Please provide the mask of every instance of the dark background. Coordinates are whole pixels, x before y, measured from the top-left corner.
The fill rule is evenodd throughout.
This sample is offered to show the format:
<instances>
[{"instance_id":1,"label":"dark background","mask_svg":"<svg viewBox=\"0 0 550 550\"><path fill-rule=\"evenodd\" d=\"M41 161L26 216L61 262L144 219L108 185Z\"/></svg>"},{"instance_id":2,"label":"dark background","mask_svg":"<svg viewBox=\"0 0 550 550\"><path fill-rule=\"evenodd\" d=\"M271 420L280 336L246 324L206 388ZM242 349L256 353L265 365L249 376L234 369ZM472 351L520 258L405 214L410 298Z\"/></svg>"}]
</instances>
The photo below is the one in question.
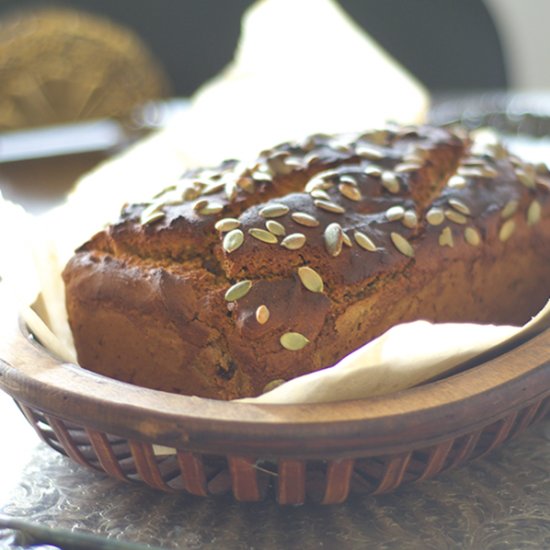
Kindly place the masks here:
<instances>
[{"instance_id":1,"label":"dark background","mask_svg":"<svg viewBox=\"0 0 550 550\"><path fill-rule=\"evenodd\" d=\"M506 88L507 81L501 44L492 20L481 0L339 0L344 9L388 51L414 74L433 92ZM218 72L232 57L240 30L240 18L247 7L252 4L252 0L60 0L0 0L0 18L16 10L50 5L72 7L107 16L137 32L162 63L169 75L175 95L188 96L203 82Z\"/></svg>"}]
</instances>

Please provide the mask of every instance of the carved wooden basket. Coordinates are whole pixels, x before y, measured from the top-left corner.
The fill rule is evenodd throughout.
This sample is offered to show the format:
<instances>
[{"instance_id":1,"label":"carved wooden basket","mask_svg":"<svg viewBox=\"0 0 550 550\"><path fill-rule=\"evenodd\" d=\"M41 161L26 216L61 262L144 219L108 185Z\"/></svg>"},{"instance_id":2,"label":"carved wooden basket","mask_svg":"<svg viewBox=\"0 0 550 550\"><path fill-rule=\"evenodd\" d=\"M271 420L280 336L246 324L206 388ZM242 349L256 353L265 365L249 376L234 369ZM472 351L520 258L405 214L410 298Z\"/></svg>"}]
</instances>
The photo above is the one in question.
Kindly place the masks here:
<instances>
[{"instance_id":1,"label":"carved wooden basket","mask_svg":"<svg viewBox=\"0 0 550 550\"><path fill-rule=\"evenodd\" d=\"M57 360L31 337L23 325L5 318L0 345L0 388L12 396L44 442L81 464L106 473L121 480L138 481L163 491L183 491L203 496L232 492L237 501L258 501L271 494L282 504L299 504L309 499L328 504L343 502L350 492L386 493L407 482L425 479L485 454L545 416L550 408L550 328L511 350L480 365L432 383L384 397L328 404L290 405L257 405L225 402L166 393L122 383Z\"/></svg>"}]
</instances>

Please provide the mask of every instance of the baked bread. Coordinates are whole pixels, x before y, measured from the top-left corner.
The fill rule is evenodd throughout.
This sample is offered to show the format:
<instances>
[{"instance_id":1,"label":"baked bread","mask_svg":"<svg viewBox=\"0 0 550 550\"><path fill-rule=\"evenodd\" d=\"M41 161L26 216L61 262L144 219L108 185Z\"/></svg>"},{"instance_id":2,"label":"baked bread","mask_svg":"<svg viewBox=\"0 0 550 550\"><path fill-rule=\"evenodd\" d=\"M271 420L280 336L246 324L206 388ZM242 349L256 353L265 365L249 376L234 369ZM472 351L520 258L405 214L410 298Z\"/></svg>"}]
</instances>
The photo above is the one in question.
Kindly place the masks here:
<instances>
[{"instance_id":1,"label":"baked bread","mask_svg":"<svg viewBox=\"0 0 550 550\"><path fill-rule=\"evenodd\" d=\"M550 297L550 177L546 168L526 164L496 143L473 141L463 132L427 127L391 127L355 136L313 135L302 143L285 143L263 152L250 165L226 160L219 168L190 171L146 204L125 205L119 221L96 235L78 250L65 269L67 309L80 364L87 369L142 386L174 392L223 399L257 395L277 383L328 366L396 324L423 318L431 321L522 324Z\"/></svg>"}]
</instances>

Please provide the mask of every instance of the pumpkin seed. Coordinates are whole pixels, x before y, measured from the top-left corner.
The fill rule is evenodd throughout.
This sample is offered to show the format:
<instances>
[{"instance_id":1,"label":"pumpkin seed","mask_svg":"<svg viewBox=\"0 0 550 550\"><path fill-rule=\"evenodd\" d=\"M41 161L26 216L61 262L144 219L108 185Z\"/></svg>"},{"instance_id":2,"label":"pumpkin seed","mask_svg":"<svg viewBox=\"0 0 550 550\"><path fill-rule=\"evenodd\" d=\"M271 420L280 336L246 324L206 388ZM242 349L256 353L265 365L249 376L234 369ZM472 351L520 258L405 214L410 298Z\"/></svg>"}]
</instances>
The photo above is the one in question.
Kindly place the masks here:
<instances>
[{"instance_id":1,"label":"pumpkin seed","mask_svg":"<svg viewBox=\"0 0 550 550\"><path fill-rule=\"evenodd\" d=\"M194 203L192 207L195 211L199 212L204 208L208 206L209 202L207 199L200 199Z\"/></svg>"},{"instance_id":2,"label":"pumpkin seed","mask_svg":"<svg viewBox=\"0 0 550 550\"><path fill-rule=\"evenodd\" d=\"M226 301L230 302L238 300L244 297L248 293L252 286L252 282L248 280L243 280L231 286L226 292L224 297Z\"/></svg>"},{"instance_id":3,"label":"pumpkin seed","mask_svg":"<svg viewBox=\"0 0 550 550\"><path fill-rule=\"evenodd\" d=\"M339 192L346 198L353 201L360 201L362 198L361 192L359 190L356 186L345 183L340 183L338 187Z\"/></svg>"},{"instance_id":4,"label":"pumpkin seed","mask_svg":"<svg viewBox=\"0 0 550 550\"><path fill-rule=\"evenodd\" d=\"M457 199L453 198L450 198L448 202L450 203L448 204L458 212L464 215L471 215L471 211L469 207L461 201Z\"/></svg>"},{"instance_id":5,"label":"pumpkin seed","mask_svg":"<svg viewBox=\"0 0 550 550\"><path fill-rule=\"evenodd\" d=\"M461 214L454 210L450 210L448 209L446 210L445 211L445 217L451 221L458 224L466 224L468 220L465 216Z\"/></svg>"},{"instance_id":6,"label":"pumpkin seed","mask_svg":"<svg viewBox=\"0 0 550 550\"><path fill-rule=\"evenodd\" d=\"M177 193L173 192L169 192L169 193L163 195L162 198L162 205L168 206L171 205L181 205L183 201L181 197Z\"/></svg>"},{"instance_id":7,"label":"pumpkin seed","mask_svg":"<svg viewBox=\"0 0 550 550\"><path fill-rule=\"evenodd\" d=\"M321 159L317 152L312 152L304 156L304 161L308 167L317 162Z\"/></svg>"},{"instance_id":8,"label":"pumpkin seed","mask_svg":"<svg viewBox=\"0 0 550 550\"><path fill-rule=\"evenodd\" d=\"M253 180L262 183L260 182L268 183L272 183L272 177L268 174L264 172L258 171L254 171L252 175ZM244 188L242 184L243 183L239 184L240 180L236 183L241 187ZM250 178L243 178L241 179L246 179L250 181L251 181ZM253 187L254 183L255 182L251 182Z\"/></svg>"},{"instance_id":9,"label":"pumpkin seed","mask_svg":"<svg viewBox=\"0 0 550 550\"><path fill-rule=\"evenodd\" d=\"M210 181L211 180L204 178L206 179L197 179L193 180L192 184L194 187L196 189L202 193L203 190L209 185Z\"/></svg>"},{"instance_id":10,"label":"pumpkin seed","mask_svg":"<svg viewBox=\"0 0 550 550\"><path fill-rule=\"evenodd\" d=\"M340 182L346 184L348 184L355 187L357 186L357 181L354 176L347 174L345 174L340 176Z\"/></svg>"},{"instance_id":11,"label":"pumpkin seed","mask_svg":"<svg viewBox=\"0 0 550 550\"><path fill-rule=\"evenodd\" d=\"M143 225L144 219L149 218L152 214L163 213L162 211L163 203L160 199L156 199L155 201L147 205L142 211L140 215L140 220Z\"/></svg>"},{"instance_id":12,"label":"pumpkin seed","mask_svg":"<svg viewBox=\"0 0 550 550\"><path fill-rule=\"evenodd\" d=\"M422 168L422 164L407 162L406 163L402 163L398 164L393 168L394 172L399 173L404 173L416 171Z\"/></svg>"},{"instance_id":13,"label":"pumpkin seed","mask_svg":"<svg viewBox=\"0 0 550 550\"><path fill-rule=\"evenodd\" d=\"M224 188L224 183L223 181L220 181L216 182L211 182L206 185L202 190L201 194L204 195L208 195L216 193L220 191Z\"/></svg>"},{"instance_id":14,"label":"pumpkin seed","mask_svg":"<svg viewBox=\"0 0 550 550\"><path fill-rule=\"evenodd\" d=\"M446 246L453 247L454 245L454 241L452 231L450 227L445 227L439 236L439 242L440 246Z\"/></svg>"},{"instance_id":15,"label":"pumpkin seed","mask_svg":"<svg viewBox=\"0 0 550 550\"><path fill-rule=\"evenodd\" d=\"M501 242L506 242L512 235L516 228L516 224L513 219L509 219L504 223L500 229L499 234L499 238Z\"/></svg>"},{"instance_id":16,"label":"pumpkin seed","mask_svg":"<svg viewBox=\"0 0 550 550\"><path fill-rule=\"evenodd\" d=\"M363 172L367 175L373 177L377 178L381 176L383 172L382 168L376 165L372 164L364 168Z\"/></svg>"},{"instance_id":17,"label":"pumpkin seed","mask_svg":"<svg viewBox=\"0 0 550 550\"><path fill-rule=\"evenodd\" d=\"M501 212L501 217L505 219L510 217L515 214L518 208L519 204L520 203L516 200L511 200L507 202L507 203L504 207Z\"/></svg>"},{"instance_id":18,"label":"pumpkin seed","mask_svg":"<svg viewBox=\"0 0 550 550\"><path fill-rule=\"evenodd\" d=\"M259 212L260 215L265 218L274 218L282 216L288 213L289 209L287 205L277 203L276 204L272 204L262 208Z\"/></svg>"},{"instance_id":19,"label":"pumpkin seed","mask_svg":"<svg viewBox=\"0 0 550 550\"><path fill-rule=\"evenodd\" d=\"M403 225L408 228L413 229L417 227L418 223L418 218L416 212L413 210L407 210L404 214L402 220Z\"/></svg>"},{"instance_id":20,"label":"pumpkin seed","mask_svg":"<svg viewBox=\"0 0 550 550\"><path fill-rule=\"evenodd\" d=\"M290 351L297 351L302 349L311 342L303 335L299 333L295 332L287 332L280 337L280 342L282 346L286 349Z\"/></svg>"},{"instance_id":21,"label":"pumpkin seed","mask_svg":"<svg viewBox=\"0 0 550 550\"><path fill-rule=\"evenodd\" d=\"M324 190L329 189L333 186L332 182L324 180L323 178L317 176L312 179L305 185L304 190L306 193L310 193L315 190L318 189Z\"/></svg>"},{"instance_id":22,"label":"pumpkin seed","mask_svg":"<svg viewBox=\"0 0 550 550\"><path fill-rule=\"evenodd\" d=\"M346 143L334 141L333 141L328 145L334 150L348 155L353 154L353 151L350 145Z\"/></svg>"},{"instance_id":23,"label":"pumpkin seed","mask_svg":"<svg viewBox=\"0 0 550 550\"><path fill-rule=\"evenodd\" d=\"M447 185L449 187L457 189L462 188L463 188L467 185L467 181L463 176L455 175L448 180Z\"/></svg>"},{"instance_id":24,"label":"pumpkin seed","mask_svg":"<svg viewBox=\"0 0 550 550\"><path fill-rule=\"evenodd\" d=\"M338 223L330 223L326 228L324 232L324 238L325 246L329 254L334 257L338 256L341 252L343 243L343 231L341 227Z\"/></svg>"},{"instance_id":25,"label":"pumpkin seed","mask_svg":"<svg viewBox=\"0 0 550 550\"><path fill-rule=\"evenodd\" d=\"M359 231L355 231L354 236L355 240L360 247L368 251L372 252L377 250L377 248L373 241L365 234Z\"/></svg>"},{"instance_id":26,"label":"pumpkin seed","mask_svg":"<svg viewBox=\"0 0 550 550\"><path fill-rule=\"evenodd\" d=\"M200 191L196 189L191 185L187 185L182 189L181 194L181 196L184 201L187 201L194 200L200 195Z\"/></svg>"},{"instance_id":27,"label":"pumpkin seed","mask_svg":"<svg viewBox=\"0 0 550 550\"><path fill-rule=\"evenodd\" d=\"M234 218L224 218L217 221L215 225L215 229L220 232L227 232L237 228L242 224L238 219Z\"/></svg>"},{"instance_id":28,"label":"pumpkin seed","mask_svg":"<svg viewBox=\"0 0 550 550\"><path fill-rule=\"evenodd\" d=\"M258 308L257 308L255 313L255 317L258 323L262 325L266 323L269 319L270 315L270 312L266 305L261 304Z\"/></svg>"},{"instance_id":29,"label":"pumpkin seed","mask_svg":"<svg viewBox=\"0 0 550 550\"><path fill-rule=\"evenodd\" d=\"M427 212L426 217L427 222L431 225L436 226L442 224L445 218L445 214L444 214L443 210L437 207L433 207Z\"/></svg>"},{"instance_id":30,"label":"pumpkin seed","mask_svg":"<svg viewBox=\"0 0 550 550\"><path fill-rule=\"evenodd\" d=\"M382 184L390 193L395 194L400 191L400 185L399 178L393 172L389 171L384 171L382 174Z\"/></svg>"},{"instance_id":31,"label":"pumpkin seed","mask_svg":"<svg viewBox=\"0 0 550 550\"><path fill-rule=\"evenodd\" d=\"M472 227L467 227L464 232L465 239L467 243L473 246L477 246L481 243L481 239L479 234L477 230Z\"/></svg>"},{"instance_id":32,"label":"pumpkin seed","mask_svg":"<svg viewBox=\"0 0 550 550\"><path fill-rule=\"evenodd\" d=\"M236 182L232 180L230 180L224 183L224 191L228 200L231 202L235 199L238 193L238 188Z\"/></svg>"},{"instance_id":33,"label":"pumpkin seed","mask_svg":"<svg viewBox=\"0 0 550 550\"><path fill-rule=\"evenodd\" d=\"M384 158L384 153L376 148L365 145L358 145L356 148L356 152L359 156L368 160L380 160Z\"/></svg>"},{"instance_id":34,"label":"pumpkin seed","mask_svg":"<svg viewBox=\"0 0 550 550\"><path fill-rule=\"evenodd\" d=\"M414 257L414 250L408 240L398 233L394 232L391 232L390 236L393 243L397 250L407 257Z\"/></svg>"},{"instance_id":35,"label":"pumpkin seed","mask_svg":"<svg viewBox=\"0 0 550 550\"><path fill-rule=\"evenodd\" d=\"M228 254L236 250L243 244L244 240L244 233L239 229L234 229L227 233L224 238L222 245L224 249Z\"/></svg>"},{"instance_id":36,"label":"pumpkin seed","mask_svg":"<svg viewBox=\"0 0 550 550\"><path fill-rule=\"evenodd\" d=\"M236 185L245 192L252 195L255 191L255 187L254 180L249 177L241 177L236 181ZM272 182L271 178L266 173L261 176L266 179L263 181ZM260 173L256 172L255 175Z\"/></svg>"},{"instance_id":37,"label":"pumpkin seed","mask_svg":"<svg viewBox=\"0 0 550 550\"><path fill-rule=\"evenodd\" d=\"M288 166L295 169L299 169L304 167L304 163L302 159L300 158L291 156L291 157L286 158L285 163Z\"/></svg>"},{"instance_id":38,"label":"pumpkin seed","mask_svg":"<svg viewBox=\"0 0 550 550\"><path fill-rule=\"evenodd\" d=\"M282 246L290 250L296 250L302 248L306 242L306 236L300 233L294 233L285 237L281 242L281 246Z\"/></svg>"},{"instance_id":39,"label":"pumpkin seed","mask_svg":"<svg viewBox=\"0 0 550 550\"><path fill-rule=\"evenodd\" d=\"M285 151L281 151L276 153L267 159L267 163L270 169L274 174L281 175L287 175L292 172L292 167L286 164L286 159L289 155L289 153Z\"/></svg>"},{"instance_id":40,"label":"pumpkin seed","mask_svg":"<svg viewBox=\"0 0 550 550\"><path fill-rule=\"evenodd\" d=\"M405 209L401 206L392 206L387 210L385 214L387 219L390 221L397 221L403 218L403 217L405 213Z\"/></svg>"},{"instance_id":41,"label":"pumpkin seed","mask_svg":"<svg viewBox=\"0 0 550 550\"><path fill-rule=\"evenodd\" d=\"M380 146L385 145L386 141L390 136L390 132L387 130L370 130L361 135L360 138L361 139L367 140L375 144Z\"/></svg>"},{"instance_id":42,"label":"pumpkin seed","mask_svg":"<svg viewBox=\"0 0 550 550\"><path fill-rule=\"evenodd\" d=\"M536 187L535 177L533 173L529 169L525 168L526 169L516 169L515 172L518 179L524 186L531 189Z\"/></svg>"},{"instance_id":43,"label":"pumpkin seed","mask_svg":"<svg viewBox=\"0 0 550 550\"><path fill-rule=\"evenodd\" d=\"M146 214L145 212L141 214L140 219L140 223L144 226L148 225L165 217L165 213L157 210L158 211L153 211Z\"/></svg>"},{"instance_id":44,"label":"pumpkin seed","mask_svg":"<svg viewBox=\"0 0 550 550\"><path fill-rule=\"evenodd\" d=\"M309 227L317 227L320 223L315 217L309 214L302 212L295 212L291 214L291 218L297 223L304 226Z\"/></svg>"},{"instance_id":45,"label":"pumpkin seed","mask_svg":"<svg viewBox=\"0 0 550 550\"><path fill-rule=\"evenodd\" d=\"M322 293L324 288L323 281L320 275L316 271L309 267L305 266L298 269L298 274L301 281L305 288L315 293Z\"/></svg>"},{"instance_id":46,"label":"pumpkin seed","mask_svg":"<svg viewBox=\"0 0 550 550\"><path fill-rule=\"evenodd\" d=\"M165 194L173 192L177 190L177 185L173 184L166 187L153 196L154 199L157 199L165 195Z\"/></svg>"},{"instance_id":47,"label":"pumpkin seed","mask_svg":"<svg viewBox=\"0 0 550 550\"><path fill-rule=\"evenodd\" d=\"M220 213L223 209L223 205L213 202L208 202L208 204L199 210L198 209L199 214L204 215L211 215Z\"/></svg>"},{"instance_id":48,"label":"pumpkin seed","mask_svg":"<svg viewBox=\"0 0 550 550\"><path fill-rule=\"evenodd\" d=\"M498 172L494 169L488 166L479 167L477 166L460 166L457 171L457 175L464 177L489 178L494 178L498 176Z\"/></svg>"},{"instance_id":49,"label":"pumpkin seed","mask_svg":"<svg viewBox=\"0 0 550 550\"><path fill-rule=\"evenodd\" d=\"M527 212L527 222L529 226L533 226L540 221L542 212L541 204L537 200L533 200L530 205Z\"/></svg>"},{"instance_id":50,"label":"pumpkin seed","mask_svg":"<svg viewBox=\"0 0 550 550\"><path fill-rule=\"evenodd\" d=\"M330 196L325 190L321 189L314 189L310 194L313 198L327 201L331 202L331 198Z\"/></svg>"},{"instance_id":51,"label":"pumpkin seed","mask_svg":"<svg viewBox=\"0 0 550 550\"><path fill-rule=\"evenodd\" d=\"M455 210L445 210L445 217L455 223L465 224L468 220L466 217L461 214L460 214Z\"/></svg>"},{"instance_id":52,"label":"pumpkin seed","mask_svg":"<svg viewBox=\"0 0 550 550\"><path fill-rule=\"evenodd\" d=\"M345 213L345 208L333 202L320 199L315 199L314 202L315 206L324 210L332 213L341 214Z\"/></svg>"},{"instance_id":53,"label":"pumpkin seed","mask_svg":"<svg viewBox=\"0 0 550 550\"><path fill-rule=\"evenodd\" d=\"M259 228L252 228L247 231L251 236L258 240L268 244L276 244L278 241L276 236L272 233L266 230Z\"/></svg>"},{"instance_id":54,"label":"pumpkin seed","mask_svg":"<svg viewBox=\"0 0 550 550\"><path fill-rule=\"evenodd\" d=\"M284 226L280 223L274 220L269 220L266 222L266 226L267 230L277 236L285 236L286 234L286 230Z\"/></svg>"}]
</instances>

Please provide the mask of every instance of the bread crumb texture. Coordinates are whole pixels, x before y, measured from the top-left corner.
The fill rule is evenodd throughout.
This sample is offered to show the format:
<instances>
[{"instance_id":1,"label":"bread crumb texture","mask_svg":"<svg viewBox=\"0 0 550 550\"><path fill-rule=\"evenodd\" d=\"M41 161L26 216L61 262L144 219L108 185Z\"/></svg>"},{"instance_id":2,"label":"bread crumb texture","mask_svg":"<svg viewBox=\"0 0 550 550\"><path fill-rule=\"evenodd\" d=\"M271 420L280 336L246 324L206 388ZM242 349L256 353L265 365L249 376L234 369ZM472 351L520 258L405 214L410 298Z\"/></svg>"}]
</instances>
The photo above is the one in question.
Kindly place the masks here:
<instances>
[{"instance_id":1,"label":"bread crumb texture","mask_svg":"<svg viewBox=\"0 0 550 550\"><path fill-rule=\"evenodd\" d=\"M390 126L358 135L312 135L301 143L284 143L263 152L249 164L229 159L217 167L189 171L146 203L125 205L118 222L101 231L77 251L64 270L68 313L81 366L123 381L165 391L223 399L260 395L266 387L330 365L398 323L421 319L439 322L523 324L547 301L550 276L550 176L545 165L535 166L521 161L496 141L480 143L463 132L424 126Z\"/></svg>"}]
</instances>

